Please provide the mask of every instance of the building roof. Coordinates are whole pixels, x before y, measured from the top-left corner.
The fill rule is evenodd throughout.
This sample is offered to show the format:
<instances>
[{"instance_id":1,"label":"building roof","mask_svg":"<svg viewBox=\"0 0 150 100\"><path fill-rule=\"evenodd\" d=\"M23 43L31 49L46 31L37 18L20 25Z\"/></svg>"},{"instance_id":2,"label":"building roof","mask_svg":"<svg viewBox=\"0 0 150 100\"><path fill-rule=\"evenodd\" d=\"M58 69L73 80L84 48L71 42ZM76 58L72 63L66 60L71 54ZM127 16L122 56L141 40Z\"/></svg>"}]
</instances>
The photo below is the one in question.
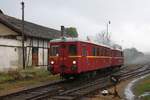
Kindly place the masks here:
<instances>
[{"instance_id":1,"label":"building roof","mask_svg":"<svg viewBox=\"0 0 150 100\"><path fill-rule=\"evenodd\" d=\"M58 30L46 27L39 25L26 21L24 21L24 32L25 36L27 36L39 38L48 39L59 38L61 36L61 32ZM21 36L22 25L22 21L19 19L6 15L2 13L0 13L0 23L4 24L5 25L14 31L20 34Z\"/></svg>"}]
</instances>

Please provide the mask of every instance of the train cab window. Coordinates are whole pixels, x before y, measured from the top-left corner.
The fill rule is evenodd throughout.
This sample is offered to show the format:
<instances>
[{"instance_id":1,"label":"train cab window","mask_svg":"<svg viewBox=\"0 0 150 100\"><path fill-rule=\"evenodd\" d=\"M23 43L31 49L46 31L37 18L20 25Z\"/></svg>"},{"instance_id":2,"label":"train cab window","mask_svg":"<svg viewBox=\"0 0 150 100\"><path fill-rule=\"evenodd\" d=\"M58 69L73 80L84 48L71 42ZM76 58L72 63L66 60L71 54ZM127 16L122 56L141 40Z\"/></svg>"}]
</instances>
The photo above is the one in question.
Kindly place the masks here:
<instances>
[{"instance_id":1,"label":"train cab window","mask_svg":"<svg viewBox=\"0 0 150 100\"><path fill-rule=\"evenodd\" d=\"M83 47L82 50L82 56L87 56L87 51L85 47Z\"/></svg>"},{"instance_id":2,"label":"train cab window","mask_svg":"<svg viewBox=\"0 0 150 100\"><path fill-rule=\"evenodd\" d=\"M76 45L70 45L69 48L69 55L73 56L76 55L77 55L77 49Z\"/></svg>"},{"instance_id":3,"label":"train cab window","mask_svg":"<svg viewBox=\"0 0 150 100\"><path fill-rule=\"evenodd\" d=\"M59 56L59 46L54 45L56 46L51 46L50 55L53 56Z\"/></svg>"}]
</instances>

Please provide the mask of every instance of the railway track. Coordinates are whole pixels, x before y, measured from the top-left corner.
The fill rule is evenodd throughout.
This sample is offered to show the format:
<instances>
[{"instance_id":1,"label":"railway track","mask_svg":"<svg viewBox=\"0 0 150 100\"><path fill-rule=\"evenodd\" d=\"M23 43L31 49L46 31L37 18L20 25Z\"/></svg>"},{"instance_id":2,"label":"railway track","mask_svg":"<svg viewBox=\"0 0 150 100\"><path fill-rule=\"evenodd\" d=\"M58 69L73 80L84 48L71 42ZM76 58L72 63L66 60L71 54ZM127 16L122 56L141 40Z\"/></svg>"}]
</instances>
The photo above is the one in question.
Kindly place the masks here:
<instances>
[{"instance_id":1,"label":"railway track","mask_svg":"<svg viewBox=\"0 0 150 100\"><path fill-rule=\"evenodd\" d=\"M97 80L86 85L81 87L75 88L74 89L63 92L58 95L55 96L50 99L51 100L77 100L84 96L85 95L86 95L100 89L104 89L104 88L113 86L113 84L110 80L110 77L106 77L103 79ZM120 81L122 81L126 80L130 78L134 78L140 76L150 73L150 67L148 66L144 67L140 67L131 71L125 72L119 75L118 75L120 79Z\"/></svg>"},{"instance_id":2,"label":"railway track","mask_svg":"<svg viewBox=\"0 0 150 100\"><path fill-rule=\"evenodd\" d=\"M56 94L66 90L73 89L71 88L79 86L81 85L85 85L83 84L88 83L92 80L86 79L82 80L84 79L79 80L81 79L77 80L60 80L49 83L51 84L47 84L40 86L36 87L27 89L13 93L1 96L0 95L0 100L35 100L43 98L46 98L51 96L56 95ZM111 73L109 72L101 74L98 76L97 75L98 78L106 76L107 76ZM93 80L97 79L97 78L93 78Z\"/></svg>"},{"instance_id":3,"label":"railway track","mask_svg":"<svg viewBox=\"0 0 150 100\"><path fill-rule=\"evenodd\" d=\"M32 97L36 95L36 96L43 95L56 90L57 89L58 89L60 88L56 86L66 81L64 80L59 80L57 81L53 81L50 83L46 84L36 87L27 89L20 91L5 95L1 96L0 95L0 100L26 100L30 97Z\"/></svg>"},{"instance_id":4,"label":"railway track","mask_svg":"<svg viewBox=\"0 0 150 100\"><path fill-rule=\"evenodd\" d=\"M85 82L78 82L79 83L74 82L76 81L68 83L68 82L64 80L56 81L58 82L53 82L44 86L34 88L25 90L10 94L3 96L0 97L0 100L44 100L42 99L49 100L72 100L80 98L83 96L93 92L94 91L105 88L109 86L112 86L112 83L110 81L110 77L108 75L109 73L106 74L101 77L101 78L93 80L92 82L90 81L84 80ZM117 74L120 78L121 81L134 77L140 76L145 74L150 73L150 69L149 66L144 65L146 66L142 67L144 66L139 66L138 68L127 71L126 72L126 68L122 68L122 72ZM73 82L75 84L73 85ZM76 84L78 84L79 85L75 85Z\"/></svg>"}]
</instances>

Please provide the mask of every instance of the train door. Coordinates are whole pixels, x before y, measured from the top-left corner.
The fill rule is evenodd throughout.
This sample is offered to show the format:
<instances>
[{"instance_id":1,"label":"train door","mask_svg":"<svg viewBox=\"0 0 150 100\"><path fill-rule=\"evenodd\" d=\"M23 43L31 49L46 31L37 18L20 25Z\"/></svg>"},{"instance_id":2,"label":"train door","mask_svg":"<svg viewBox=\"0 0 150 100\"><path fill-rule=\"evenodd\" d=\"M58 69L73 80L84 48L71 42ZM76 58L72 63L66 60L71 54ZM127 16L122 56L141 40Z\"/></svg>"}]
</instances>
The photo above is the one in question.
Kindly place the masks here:
<instances>
[{"instance_id":1,"label":"train door","mask_svg":"<svg viewBox=\"0 0 150 100\"><path fill-rule=\"evenodd\" d=\"M88 65L87 58L88 60L87 55L87 50L86 46L82 46L81 50L82 48L82 65L81 63L82 67L82 70L88 70Z\"/></svg>"},{"instance_id":2,"label":"train door","mask_svg":"<svg viewBox=\"0 0 150 100\"><path fill-rule=\"evenodd\" d=\"M60 50L60 55L59 59L61 63L59 64L61 65L65 65L65 62L67 58L66 59L67 55L67 51L68 53L67 47L65 43L62 43L60 46L59 52Z\"/></svg>"},{"instance_id":3,"label":"train door","mask_svg":"<svg viewBox=\"0 0 150 100\"><path fill-rule=\"evenodd\" d=\"M61 73L63 74L66 70L68 65L68 58L67 60L68 54L68 44L64 43L61 43L60 45L59 52L60 56L59 54L59 60L58 58L59 62L60 72Z\"/></svg>"},{"instance_id":4,"label":"train door","mask_svg":"<svg viewBox=\"0 0 150 100\"><path fill-rule=\"evenodd\" d=\"M33 66L37 66L38 64L38 47L33 47L32 50L32 64Z\"/></svg>"}]
</instances>

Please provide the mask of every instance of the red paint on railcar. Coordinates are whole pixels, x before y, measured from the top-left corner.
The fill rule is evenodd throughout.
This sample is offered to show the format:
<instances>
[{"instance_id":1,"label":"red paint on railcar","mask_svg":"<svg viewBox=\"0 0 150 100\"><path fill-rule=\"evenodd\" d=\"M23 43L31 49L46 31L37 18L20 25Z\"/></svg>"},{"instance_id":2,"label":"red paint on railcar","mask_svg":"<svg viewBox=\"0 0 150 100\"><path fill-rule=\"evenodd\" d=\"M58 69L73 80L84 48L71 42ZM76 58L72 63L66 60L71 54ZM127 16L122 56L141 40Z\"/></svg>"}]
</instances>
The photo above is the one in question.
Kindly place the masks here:
<instances>
[{"instance_id":1,"label":"red paint on railcar","mask_svg":"<svg viewBox=\"0 0 150 100\"><path fill-rule=\"evenodd\" d=\"M108 47L107 46L99 45L93 43L81 41L65 41L63 42L50 42L49 57L49 63L51 71L54 74L78 74L91 71L97 70L109 67L115 66L119 66L123 65L123 55L121 50L115 50Z\"/></svg>"}]
</instances>

